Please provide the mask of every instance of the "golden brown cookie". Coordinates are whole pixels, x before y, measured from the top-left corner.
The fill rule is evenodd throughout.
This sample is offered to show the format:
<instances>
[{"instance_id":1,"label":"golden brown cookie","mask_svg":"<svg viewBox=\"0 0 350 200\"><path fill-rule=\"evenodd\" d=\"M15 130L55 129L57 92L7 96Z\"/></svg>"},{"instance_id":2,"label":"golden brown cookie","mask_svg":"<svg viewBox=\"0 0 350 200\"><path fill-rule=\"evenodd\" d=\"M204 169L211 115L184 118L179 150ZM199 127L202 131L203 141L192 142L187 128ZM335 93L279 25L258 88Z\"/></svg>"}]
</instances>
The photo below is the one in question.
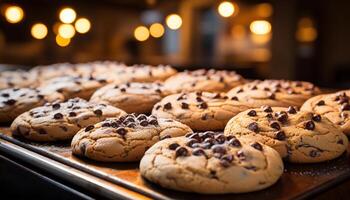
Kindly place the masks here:
<instances>
[{"instance_id":1,"label":"golden brown cookie","mask_svg":"<svg viewBox=\"0 0 350 200\"><path fill-rule=\"evenodd\" d=\"M304 163L312 163L330 160L338 157L346 151L348 144L348 140L341 130L326 118L314 113L302 111L298 111L293 107L286 108L263 106L264 107L253 109L249 109L233 117L227 124L225 128L225 135L230 135L259 142L270 146L279 152L281 156L291 162Z\"/></svg>"},{"instance_id":2,"label":"golden brown cookie","mask_svg":"<svg viewBox=\"0 0 350 200\"><path fill-rule=\"evenodd\" d=\"M72 141L72 150L73 154L86 157L95 160L109 162L122 162L139 161L147 149L157 142L162 139L173 137L183 136L188 133L192 133L192 130L187 126L179 122L169 119L157 118L153 116L130 114L118 118L110 118L81 130L75 135Z\"/></svg>"},{"instance_id":3,"label":"golden brown cookie","mask_svg":"<svg viewBox=\"0 0 350 200\"><path fill-rule=\"evenodd\" d=\"M350 133L350 89L345 91L341 91L336 93L316 96L306 101L301 108L301 110L313 112L325 117L326 117L335 124L339 126L345 134L349 135Z\"/></svg>"},{"instance_id":4,"label":"golden brown cookie","mask_svg":"<svg viewBox=\"0 0 350 200\"><path fill-rule=\"evenodd\" d=\"M270 147L257 142L253 142L242 139L238 139L232 136L227 137L222 134L207 131L209 132L188 134L187 137L181 137L166 139L157 143L146 152L140 163L140 174L148 180L157 184L163 187L175 190L208 194L239 193L250 192L264 189L274 184L283 173L283 163L278 153Z\"/></svg>"}]
</instances>

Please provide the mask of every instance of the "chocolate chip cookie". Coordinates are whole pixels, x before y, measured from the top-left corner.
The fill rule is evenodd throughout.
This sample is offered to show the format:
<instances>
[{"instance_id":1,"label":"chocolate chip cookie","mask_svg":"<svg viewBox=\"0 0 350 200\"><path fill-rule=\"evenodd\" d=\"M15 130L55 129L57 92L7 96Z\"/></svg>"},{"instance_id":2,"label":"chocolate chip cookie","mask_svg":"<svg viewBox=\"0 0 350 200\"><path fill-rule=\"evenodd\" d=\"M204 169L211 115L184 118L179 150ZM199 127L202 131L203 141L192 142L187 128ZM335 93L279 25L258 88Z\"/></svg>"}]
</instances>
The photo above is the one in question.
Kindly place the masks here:
<instances>
[{"instance_id":1,"label":"chocolate chip cookie","mask_svg":"<svg viewBox=\"0 0 350 200\"><path fill-rule=\"evenodd\" d=\"M139 161L147 149L160 140L167 138L182 136L193 131L189 127L179 122L169 119L156 118L155 116L147 116L143 114L138 115L134 114L129 114L118 118L113 118L107 119L99 123L92 125L80 130L74 137L72 141L72 149L73 154L87 157L94 160L109 162L122 162Z\"/></svg>"},{"instance_id":2,"label":"chocolate chip cookie","mask_svg":"<svg viewBox=\"0 0 350 200\"><path fill-rule=\"evenodd\" d=\"M18 70L14 71L4 71L0 73L0 89L15 88L28 87L32 87L36 86L37 81L37 77L35 74L22 70Z\"/></svg>"},{"instance_id":3,"label":"chocolate chip cookie","mask_svg":"<svg viewBox=\"0 0 350 200\"><path fill-rule=\"evenodd\" d=\"M191 71L187 71L179 73L167 79L164 84L166 89L173 93L186 92L200 91L215 92L226 92L232 88L239 85L243 84L245 82L243 78L239 75L233 71L217 70L212 69L210 70L201 69L199 70Z\"/></svg>"},{"instance_id":4,"label":"chocolate chip cookie","mask_svg":"<svg viewBox=\"0 0 350 200\"><path fill-rule=\"evenodd\" d=\"M219 93L199 92L193 92L189 93L182 93L178 94L170 95L164 98L153 107L152 114L161 118L169 118L174 119L185 124L189 126L194 130L223 130L228 120L240 112L248 108L243 104L235 99L236 98L229 99L224 95Z\"/></svg>"},{"instance_id":5,"label":"chocolate chip cookie","mask_svg":"<svg viewBox=\"0 0 350 200\"><path fill-rule=\"evenodd\" d=\"M304 163L315 163L330 160L338 157L346 151L348 144L348 140L341 130L326 118L314 113L302 111L297 111L295 107L285 108L264 106L256 109L249 109L235 116L228 122L224 132L226 136L235 136L238 138L243 138L262 143L272 147L279 152L282 157L291 162Z\"/></svg>"},{"instance_id":6,"label":"chocolate chip cookie","mask_svg":"<svg viewBox=\"0 0 350 200\"><path fill-rule=\"evenodd\" d=\"M168 65L160 65L156 66L146 65L133 65L128 67L127 68L127 73L129 77L130 75L130 81L135 82L146 82L163 81L170 77L178 72L175 69Z\"/></svg>"},{"instance_id":7,"label":"chocolate chip cookie","mask_svg":"<svg viewBox=\"0 0 350 200\"><path fill-rule=\"evenodd\" d=\"M64 97L60 93L54 92L48 95L42 94L39 90L28 88L12 88L8 89L4 89L0 90L0 122L11 122L19 115L33 108L44 105L47 102L59 101L63 101Z\"/></svg>"},{"instance_id":8,"label":"chocolate chip cookie","mask_svg":"<svg viewBox=\"0 0 350 200\"><path fill-rule=\"evenodd\" d=\"M301 108L301 110L313 112L325 117L326 117L335 124L339 126L345 134L350 135L350 90L346 91L342 91L332 94L322 95L316 96L306 101Z\"/></svg>"},{"instance_id":9,"label":"chocolate chip cookie","mask_svg":"<svg viewBox=\"0 0 350 200\"><path fill-rule=\"evenodd\" d=\"M226 94L230 97L237 97L240 101L245 102L248 106L253 108L258 107L265 105L280 107L296 106L300 107L305 101L315 95L319 94L320 90L315 86L311 83L307 82L296 81L280 80L266 80L262 81L258 80L234 88Z\"/></svg>"},{"instance_id":10,"label":"chocolate chip cookie","mask_svg":"<svg viewBox=\"0 0 350 200\"><path fill-rule=\"evenodd\" d=\"M47 93L58 92L64 95L65 98L68 99L78 97L83 99L88 100L95 91L99 88L107 84L107 81L104 79L96 79L96 78L92 76L88 77L76 76L62 76L64 77L59 77L51 79L47 81L43 82L39 88L42 92Z\"/></svg>"},{"instance_id":11,"label":"chocolate chip cookie","mask_svg":"<svg viewBox=\"0 0 350 200\"><path fill-rule=\"evenodd\" d=\"M261 143L248 141L242 139L238 139L233 136L225 136L221 133L217 133L209 132L195 133L189 134L185 137L172 138L160 141L151 147L145 154L140 163L140 171L143 177L150 181L170 189L191 192L210 194L235 193L240 193L256 191L266 188L274 184L283 173L283 163L278 153L273 149Z\"/></svg>"},{"instance_id":12,"label":"chocolate chip cookie","mask_svg":"<svg viewBox=\"0 0 350 200\"><path fill-rule=\"evenodd\" d=\"M165 96L168 94L163 88L162 83L143 83L132 82L124 84L110 84L97 90L92 96L90 100L92 102L103 103L111 105L119 108L129 113L150 113L154 105L158 102Z\"/></svg>"},{"instance_id":13,"label":"chocolate chip cookie","mask_svg":"<svg viewBox=\"0 0 350 200\"><path fill-rule=\"evenodd\" d=\"M14 135L20 135L30 140L37 141L54 141L71 139L80 129L104 120L109 117L118 117L126 114L125 112L117 108L108 105L91 103L79 98L74 98L62 103L48 103L43 106L32 109L18 116L11 125L11 129Z\"/></svg>"}]
</instances>

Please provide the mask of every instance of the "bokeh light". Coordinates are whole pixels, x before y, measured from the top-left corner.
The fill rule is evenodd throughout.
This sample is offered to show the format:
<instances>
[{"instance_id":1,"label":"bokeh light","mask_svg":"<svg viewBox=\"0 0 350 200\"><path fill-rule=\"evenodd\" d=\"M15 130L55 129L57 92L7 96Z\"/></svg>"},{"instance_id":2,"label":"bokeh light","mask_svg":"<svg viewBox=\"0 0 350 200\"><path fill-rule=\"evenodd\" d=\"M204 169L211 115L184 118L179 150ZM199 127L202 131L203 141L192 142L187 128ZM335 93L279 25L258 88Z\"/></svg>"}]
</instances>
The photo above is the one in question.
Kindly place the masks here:
<instances>
[{"instance_id":1,"label":"bokeh light","mask_svg":"<svg viewBox=\"0 0 350 200\"><path fill-rule=\"evenodd\" d=\"M59 19L64 23L72 23L76 18L76 11L75 13L74 9L70 8L65 8L61 10L59 14Z\"/></svg>"},{"instance_id":2,"label":"bokeh light","mask_svg":"<svg viewBox=\"0 0 350 200\"><path fill-rule=\"evenodd\" d=\"M233 15L235 11L235 7L233 3L226 1L219 3L218 10L219 14L223 17L229 17Z\"/></svg>"},{"instance_id":3,"label":"bokeh light","mask_svg":"<svg viewBox=\"0 0 350 200\"><path fill-rule=\"evenodd\" d=\"M136 39L136 40L140 41L144 41L148 39L150 35L150 34L147 27L143 26L138 26L134 31L134 36Z\"/></svg>"},{"instance_id":4,"label":"bokeh light","mask_svg":"<svg viewBox=\"0 0 350 200\"><path fill-rule=\"evenodd\" d=\"M71 40L72 39L66 38L64 38L59 35L56 36L56 41L57 45L61 47L65 47L69 45Z\"/></svg>"},{"instance_id":5,"label":"bokeh light","mask_svg":"<svg viewBox=\"0 0 350 200\"><path fill-rule=\"evenodd\" d=\"M182 19L179 15L175 14L171 14L166 17L166 23L169 28L173 30L176 30L180 28L182 24Z\"/></svg>"},{"instance_id":6,"label":"bokeh light","mask_svg":"<svg viewBox=\"0 0 350 200\"><path fill-rule=\"evenodd\" d=\"M159 38L163 36L164 32L164 28L162 24L158 23L155 23L151 25L150 28L150 32L151 36L156 37L154 38Z\"/></svg>"},{"instance_id":7,"label":"bokeh light","mask_svg":"<svg viewBox=\"0 0 350 200\"><path fill-rule=\"evenodd\" d=\"M16 23L20 22L23 18L24 16L24 12L22 8L18 6L11 6L7 7L4 14L5 14L5 16L6 20L10 23Z\"/></svg>"},{"instance_id":8,"label":"bokeh light","mask_svg":"<svg viewBox=\"0 0 350 200\"><path fill-rule=\"evenodd\" d=\"M258 35L262 35L267 34L271 32L271 25L268 21L264 20L255 20L257 21L253 21L250 25L250 28L251 32Z\"/></svg>"},{"instance_id":9,"label":"bokeh light","mask_svg":"<svg viewBox=\"0 0 350 200\"><path fill-rule=\"evenodd\" d=\"M318 35L317 30L312 19L308 17L304 17L300 19L298 23L298 26L296 34L296 39L300 42L312 42L316 40Z\"/></svg>"},{"instance_id":10,"label":"bokeh light","mask_svg":"<svg viewBox=\"0 0 350 200\"><path fill-rule=\"evenodd\" d=\"M31 29L31 35L36 39L42 39L46 37L48 33L48 29L47 29L46 25L45 25L41 23L37 23L33 25Z\"/></svg>"},{"instance_id":11,"label":"bokeh light","mask_svg":"<svg viewBox=\"0 0 350 200\"><path fill-rule=\"evenodd\" d=\"M75 33L75 29L74 29L73 25L69 24L61 24L58 29L58 33L61 37L66 38L70 38L74 37Z\"/></svg>"},{"instance_id":12,"label":"bokeh light","mask_svg":"<svg viewBox=\"0 0 350 200\"><path fill-rule=\"evenodd\" d=\"M273 8L271 4L267 3L262 3L258 5L257 6L256 13L259 17L263 17L265 18L270 17L273 13Z\"/></svg>"},{"instance_id":13,"label":"bokeh light","mask_svg":"<svg viewBox=\"0 0 350 200\"><path fill-rule=\"evenodd\" d=\"M77 32L82 34L86 33L90 30L91 26L91 24L89 20L85 18L79 18L75 23L75 28Z\"/></svg>"}]
</instances>

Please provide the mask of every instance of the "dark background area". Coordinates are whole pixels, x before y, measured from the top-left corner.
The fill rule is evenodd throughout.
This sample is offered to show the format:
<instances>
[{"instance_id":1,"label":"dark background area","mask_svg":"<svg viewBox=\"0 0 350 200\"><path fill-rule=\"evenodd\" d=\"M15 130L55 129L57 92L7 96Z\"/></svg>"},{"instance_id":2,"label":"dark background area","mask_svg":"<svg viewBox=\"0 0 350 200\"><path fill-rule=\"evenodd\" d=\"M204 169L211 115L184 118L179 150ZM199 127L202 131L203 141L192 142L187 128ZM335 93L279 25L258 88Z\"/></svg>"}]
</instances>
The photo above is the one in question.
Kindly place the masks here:
<instances>
[{"instance_id":1,"label":"dark background area","mask_svg":"<svg viewBox=\"0 0 350 200\"><path fill-rule=\"evenodd\" d=\"M325 0L272 0L268 1L250 0L233 0L236 10L232 17L224 18L218 14L217 8L221 1L209 0L109 0L32 0L28 1L10 0L2 0L0 4L0 63L31 66L61 62L85 62L97 60L114 60L121 61L131 64L135 63L158 64L170 64L179 69L214 68L236 70L248 78L280 78L311 81L323 87L342 88L350 88L350 14L349 10L350 1L346 0L329 1ZM87 17L91 23L91 29L87 34L75 34L68 46L62 48L56 44L53 25L59 21L58 16L60 10L65 7L72 7L77 13L78 17ZM145 41L141 42L136 40L133 34L136 27L142 25L148 27L156 21L164 25L166 34L159 38L150 37ZM17 5L23 9L25 14L23 20L15 24L8 23L4 15L4 9L10 5ZM266 20L271 24L272 30L267 35L255 35L250 31L249 26L255 20ZM32 25L38 22L44 23L48 28L48 35L43 39L39 40L32 37L30 31ZM166 27L165 18L172 13L180 14L183 22L181 27L177 30L172 30ZM158 17L151 18L155 13Z\"/></svg>"}]
</instances>

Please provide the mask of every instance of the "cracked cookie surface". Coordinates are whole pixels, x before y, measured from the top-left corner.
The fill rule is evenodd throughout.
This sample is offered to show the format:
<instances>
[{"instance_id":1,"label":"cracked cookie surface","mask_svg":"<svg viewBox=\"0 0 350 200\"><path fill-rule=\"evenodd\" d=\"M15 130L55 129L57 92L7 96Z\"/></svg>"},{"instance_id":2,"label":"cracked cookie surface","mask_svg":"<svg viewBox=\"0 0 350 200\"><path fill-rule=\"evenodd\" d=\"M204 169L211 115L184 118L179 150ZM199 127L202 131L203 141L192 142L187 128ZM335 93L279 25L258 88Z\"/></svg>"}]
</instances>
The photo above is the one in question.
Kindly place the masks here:
<instances>
[{"instance_id":1,"label":"cracked cookie surface","mask_svg":"<svg viewBox=\"0 0 350 200\"><path fill-rule=\"evenodd\" d=\"M350 89L345 91L341 91L336 93L316 96L306 101L301 108L301 110L313 112L321 115L322 116L326 117L335 124L339 126L345 134L350 135Z\"/></svg>"},{"instance_id":2,"label":"cracked cookie surface","mask_svg":"<svg viewBox=\"0 0 350 200\"><path fill-rule=\"evenodd\" d=\"M348 144L348 140L345 134L336 126L326 118L314 113L302 111L297 111L295 107L285 108L264 106L256 109L249 109L233 117L227 124L224 131L225 135L232 135L238 138L243 138L262 143L267 145L278 151L282 157L291 162L302 163L315 163L330 160L338 157L346 151Z\"/></svg>"},{"instance_id":3,"label":"cracked cookie surface","mask_svg":"<svg viewBox=\"0 0 350 200\"><path fill-rule=\"evenodd\" d=\"M193 92L189 93L182 93L178 94L170 95L164 98L153 107L152 114L161 118L168 118L176 120L185 124L189 126L194 130L223 130L228 120L240 112L248 108L240 102L233 99L229 99L224 95L219 93L199 92Z\"/></svg>"},{"instance_id":4,"label":"cracked cookie surface","mask_svg":"<svg viewBox=\"0 0 350 200\"><path fill-rule=\"evenodd\" d=\"M202 69L198 70L192 71L187 71L179 73L167 79L164 83L165 88L173 93L186 92L202 91L211 92L226 92L232 88L239 85L243 84L245 81L242 76L233 71L217 70L209 70Z\"/></svg>"},{"instance_id":5,"label":"cracked cookie surface","mask_svg":"<svg viewBox=\"0 0 350 200\"><path fill-rule=\"evenodd\" d=\"M279 80L265 80L263 81L257 80L234 88L227 93L227 96L231 97L235 96L241 101L246 103L249 107L253 108L258 107L265 105L279 107L296 106L300 107L305 101L315 95L319 94L320 90L315 86L312 83L299 81Z\"/></svg>"},{"instance_id":6,"label":"cracked cookie surface","mask_svg":"<svg viewBox=\"0 0 350 200\"><path fill-rule=\"evenodd\" d=\"M74 98L62 103L47 103L43 106L34 108L18 116L13 122L11 126L11 129L14 135L20 135L30 140L37 141L54 141L71 139L80 129L101 121L109 117L116 117L127 114L123 111L110 105L91 103L79 98Z\"/></svg>"},{"instance_id":7,"label":"cracked cookie surface","mask_svg":"<svg viewBox=\"0 0 350 200\"><path fill-rule=\"evenodd\" d=\"M158 102L165 96L168 94L163 88L163 85L160 83L145 83L129 82L131 83L119 84L109 84L97 90L91 97L90 102L103 103L111 105L119 108L129 113L150 113L154 105Z\"/></svg>"},{"instance_id":8,"label":"cracked cookie surface","mask_svg":"<svg viewBox=\"0 0 350 200\"><path fill-rule=\"evenodd\" d=\"M160 185L166 188L183 191L209 194L236 193L252 192L266 188L274 184L282 174L284 169L282 160L278 153L273 149L257 142L252 142L242 139L238 139L233 136L226 136L222 133L216 133L209 131L205 132L188 134L184 137L171 138L160 141L150 148L145 154L140 163L140 169L141 175L150 181Z\"/></svg>"},{"instance_id":9,"label":"cracked cookie surface","mask_svg":"<svg viewBox=\"0 0 350 200\"><path fill-rule=\"evenodd\" d=\"M129 114L118 118L110 118L94 125L80 130L74 137L71 145L73 154L86 157L95 160L109 162L122 162L139 161L147 149L160 140L166 138L182 136L193 131L189 127L179 122L169 119L157 118L153 116L147 116L143 114L139 115L133 114Z\"/></svg>"},{"instance_id":10,"label":"cracked cookie surface","mask_svg":"<svg viewBox=\"0 0 350 200\"><path fill-rule=\"evenodd\" d=\"M59 101L63 101L64 97L60 93L54 92L48 95L44 95L39 90L28 88L10 88L8 89L4 89L0 90L0 122L10 122L16 118L19 115L35 107L41 106L48 102Z\"/></svg>"}]
</instances>

